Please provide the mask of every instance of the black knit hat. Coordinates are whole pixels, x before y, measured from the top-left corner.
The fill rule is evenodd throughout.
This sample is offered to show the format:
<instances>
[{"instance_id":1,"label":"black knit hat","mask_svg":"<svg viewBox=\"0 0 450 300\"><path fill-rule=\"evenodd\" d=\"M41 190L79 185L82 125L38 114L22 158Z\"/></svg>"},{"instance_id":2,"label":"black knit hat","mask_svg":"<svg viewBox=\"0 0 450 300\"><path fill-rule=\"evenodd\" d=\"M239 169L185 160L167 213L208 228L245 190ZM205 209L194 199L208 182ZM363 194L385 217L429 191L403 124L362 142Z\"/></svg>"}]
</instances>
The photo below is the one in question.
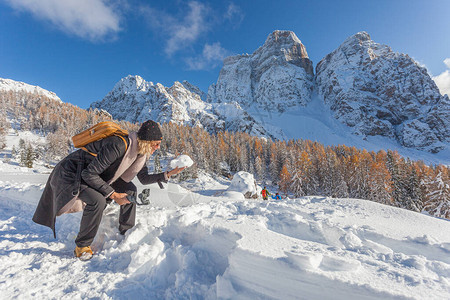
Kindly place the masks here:
<instances>
[{"instance_id":1,"label":"black knit hat","mask_svg":"<svg viewBox=\"0 0 450 300\"><path fill-rule=\"evenodd\" d=\"M137 133L137 135L140 140L151 141L157 141L162 140L162 135L160 127L157 123L151 120L147 120L149 121L144 122L141 126Z\"/></svg>"}]
</instances>

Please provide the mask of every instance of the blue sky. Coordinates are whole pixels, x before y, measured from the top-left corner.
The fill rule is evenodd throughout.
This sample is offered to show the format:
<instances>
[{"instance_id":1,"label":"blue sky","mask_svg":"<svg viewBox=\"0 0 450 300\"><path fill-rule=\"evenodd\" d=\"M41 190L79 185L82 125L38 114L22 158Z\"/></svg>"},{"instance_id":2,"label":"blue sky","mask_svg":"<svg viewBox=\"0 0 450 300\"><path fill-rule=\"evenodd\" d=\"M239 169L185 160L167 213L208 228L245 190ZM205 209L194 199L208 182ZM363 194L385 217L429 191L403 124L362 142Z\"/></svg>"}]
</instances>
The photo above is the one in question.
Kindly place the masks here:
<instances>
[{"instance_id":1,"label":"blue sky","mask_svg":"<svg viewBox=\"0 0 450 300\"><path fill-rule=\"evenodd\" d=\"M86 108L94 101L101 100L113 87L116 82L129 74L142 76L145 80L170 86L176 81L186 80L198 86L206 92L209 85L217 81L224 56L253 52L262 45L269 34L277 29L294 31L305 46L314 66L326 55L335 49L348 37L360 31L367 31L375 42L388 45L395 51L408 54L421 64L427 67L443 91L450 93L450 0L408 0L310 1L266 0L244 1L192 1L170 0L159 1L123 0L0 0L0 77L21 81L53 91L64 101Z\"/></svg>"}]
</instances>

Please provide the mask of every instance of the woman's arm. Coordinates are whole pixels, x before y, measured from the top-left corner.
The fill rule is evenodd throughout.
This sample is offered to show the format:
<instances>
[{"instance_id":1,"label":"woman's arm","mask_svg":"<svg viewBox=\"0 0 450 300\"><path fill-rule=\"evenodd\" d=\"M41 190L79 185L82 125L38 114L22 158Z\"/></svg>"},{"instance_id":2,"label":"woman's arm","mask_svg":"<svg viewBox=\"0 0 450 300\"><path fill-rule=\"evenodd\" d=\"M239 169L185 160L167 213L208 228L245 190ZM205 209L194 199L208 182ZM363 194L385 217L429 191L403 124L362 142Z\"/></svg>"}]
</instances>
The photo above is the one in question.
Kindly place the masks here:
<instances>
[{"instance_id":1,"label":"woman's arm","mask_svg":"<svg viewBox=\"0 0 450 300\"><path fill-rule=\"evenodd\" d=\"M99 176L118 159L124 155L126 151L126 147L122 140L116 137L114 137L109 141L105 143L105 144L97 154L97 155L86 168L82 171L81 175L83 180L91 187L100 192L103 196L108 197L114 192L114 189L106 182Z\"/></svg>"},{"instance_id":2,"label":"woman's arm","mask_svg":"<svg viewBox=\"0 0 450 300\"><path fill-rule=\"evenodd\" d=\"M185 169L186 167L179 168L179 167L176 168L169 171L163 172L164 173L150 174L148 173L148 169L146 165L144 165L144 166L141 170L137 175L138 178L141 183L145 185L155 183L159 181L160 182L167 182L170 177L179 173Z\"/></svg>"},{"instance_id":3,"label":"woman's arm","mask_svg":"<svg viewBox=\"0 0 450 300\"><path fill-rule=\"evenodd\" d=\"M145 185L155 183L159 181L162 182L167 182L168 178L165 177L165 172L161 173L151 174L149 174L148 169L146 165L144 165L144 166L139 172L137 175L137 177L140 182L140 183Z\"/></svg>"}]
</instances>

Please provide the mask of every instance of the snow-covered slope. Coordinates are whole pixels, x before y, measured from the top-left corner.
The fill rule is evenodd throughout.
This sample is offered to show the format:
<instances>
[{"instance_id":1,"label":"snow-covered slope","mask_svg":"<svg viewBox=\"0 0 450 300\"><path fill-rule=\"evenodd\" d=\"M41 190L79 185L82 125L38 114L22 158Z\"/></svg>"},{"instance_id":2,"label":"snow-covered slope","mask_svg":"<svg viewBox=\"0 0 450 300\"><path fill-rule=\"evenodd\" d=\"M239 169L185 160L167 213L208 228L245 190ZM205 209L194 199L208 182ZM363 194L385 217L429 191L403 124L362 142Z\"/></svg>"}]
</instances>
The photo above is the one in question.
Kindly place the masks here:
<instances>
[{"instance_id":1,"label":"snow-covered slope","mask_svg":"<svg viewBox=\"0 0 450 300\"><path fill-rule=\"evenodd\" d=\"M435 83L425 69L407 55L393 52L388 46L375 43L366 32L360 32L348 38L335 50L318 63L316 70L316 83L318 91L337 119L349 126L354 133L364 136L383 136L398 140L405 147L420 149L432 152L438 152L447 146L450 141L450 102L448 98L441 95Z\"/></svg>"},{"instance_id":2,"label":"snow-covered slope","mask_svg":"<svg viewBox=\"0 0 450 300\"><path fill-rule=\"evenodd\" d=\"M81 214L63 215L57 219L58 240L54 240L50 229L33 223L31 219L48 175L36 173L23 173L14 166L0 163L0 291L3 299L264 299L447 299L450 294L450 225L448 221L364 200L309 197L277 201L247 200L212 196L218 191L226 189L230 183L203 176L189 183L192 192L172 183L163 190L151 185L151 206L138 206L136 226L123 237L117 230L119 207L113 204L106 208L100 229L93 246L96 253L91 261L83 262L73 258L74 241L79 227Z\"/></svg>"},{"instance_id":3,"label":"snow-covered slope","mask_svg":"<svg viewBox=\"0 0 450 300\"><path fill-rule=\"evenodd\" d=\"M23 82L15 81L10 79L6 79L0 78L0 93L14 92L24 92L29 94L33 94L46 97L57 101L62 102L60 98L53 92L44 89L38 86L35 86L27 84Z\"/></svg>"}]
</instances>

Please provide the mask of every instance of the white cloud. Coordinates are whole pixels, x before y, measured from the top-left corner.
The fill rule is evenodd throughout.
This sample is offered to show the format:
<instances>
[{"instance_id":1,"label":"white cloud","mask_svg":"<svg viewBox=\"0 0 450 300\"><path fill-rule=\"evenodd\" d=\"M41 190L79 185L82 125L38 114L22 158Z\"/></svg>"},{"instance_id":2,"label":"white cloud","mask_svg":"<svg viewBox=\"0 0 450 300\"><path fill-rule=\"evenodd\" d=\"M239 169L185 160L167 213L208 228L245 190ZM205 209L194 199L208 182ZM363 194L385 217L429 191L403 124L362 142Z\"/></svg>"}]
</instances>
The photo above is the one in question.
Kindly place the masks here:
<instances>
[{"instance_id":1,"label":"white cloud","mask_svg":"<svg viewBox=\"0 0 450 300\"><path fill-rule=\"evenodd\" d=\"M210 24L207 17L209 10L204 4L194 1L188 2L188 8L187 12L183 11L182 17L178 18L161 11L159 11L150 7L142 7L141 12L145 17L150 26L154 29L160 31L167 36L165 49L165 53L170 56L178 51L195 43L201 35L209 30Z\"/></svg>"},{"instance_id":2,"label":"white cloud","mask_svg":"<svg viewBox=\"0 0 450 300\"><path fill-rule=\"evenodd\" d=\"M120 29L120 17L118 13L110 3L105 0L5 0L12 8L18 11L25 11L30 13L40 20L48 21L58 29L68 34L73 34L82 38L94 41L100 40L117 33Z\"/></svg>"},{"instance_id":3,"label":"white cloud","mask_svg":"<svg viewBox=\"0 0 450 300\"><path fill-rule=\"evenodd\" d=\"M444 65L445 63L446 65L450 70L450 58L446 58L444 61Z\"/></svg>"},{"instance_id":4,"label":"white cloud","mask_svg":"<svg viewBox=\"0 0 450 300\"><path fill-rule=\"evenodd\" d=\"M168 56L172 56L176 53L187 49L191 51L195 48L194 45L218 24L222 24L225 20L234 26L238 26L242 21L244 16L240 8L232 3L228 5L225 13L219 13L206 4L195 1L190 1L185 5L179 7L179 11L175 13L170 13L145 5L140 7L140 13L146 20L150 27L164 42L164 51ZM190 70L205 70L214 68L221 63L226 56L231 54L227 50L222 47L219 42L210 44L206 43L203 47L202 53L185 58L184 60Z\"/></svg>"},{"instance_id":5,"label":"white cloud","mask_svg":"<svg viewBox=\"0 0 450 300\"><path fill-rule=\"evenodd\" d=\"M450 58L445 58L444 63L449 69L449 70L445 70L444 72L437 76L433 77L433 79L438 87L442 95L446 94L450 96Z\"/></svg>"},{"instance_id":6,"label":"white cloud","mask_svg":"<svg viewBox=\"0 0 450 300\"><path fill-rule=\"evenodd\" d=\"M219 42L211 44L205 44L201 55L197 57L193 58L193 57L186 59L186 62L190 70L200 70L211 69L215 67L220 63L221 63L226 56L230 54L228 52L226 49L222 48Z\"/></svg>"},{"instance_id":7,"label":"white cloud","mask_svg":"<svg viewBox=\"0 0 450 300\"><path fill-rule=\"evenodd\" d=\"M225 11L224 19L230 21L228 22L232 23L235 28L239 26L243 20L244 19L244 15L242 11L238 6L233 3L230 3L228 7L226 13Z\"/></svg>"}]
</instances>

